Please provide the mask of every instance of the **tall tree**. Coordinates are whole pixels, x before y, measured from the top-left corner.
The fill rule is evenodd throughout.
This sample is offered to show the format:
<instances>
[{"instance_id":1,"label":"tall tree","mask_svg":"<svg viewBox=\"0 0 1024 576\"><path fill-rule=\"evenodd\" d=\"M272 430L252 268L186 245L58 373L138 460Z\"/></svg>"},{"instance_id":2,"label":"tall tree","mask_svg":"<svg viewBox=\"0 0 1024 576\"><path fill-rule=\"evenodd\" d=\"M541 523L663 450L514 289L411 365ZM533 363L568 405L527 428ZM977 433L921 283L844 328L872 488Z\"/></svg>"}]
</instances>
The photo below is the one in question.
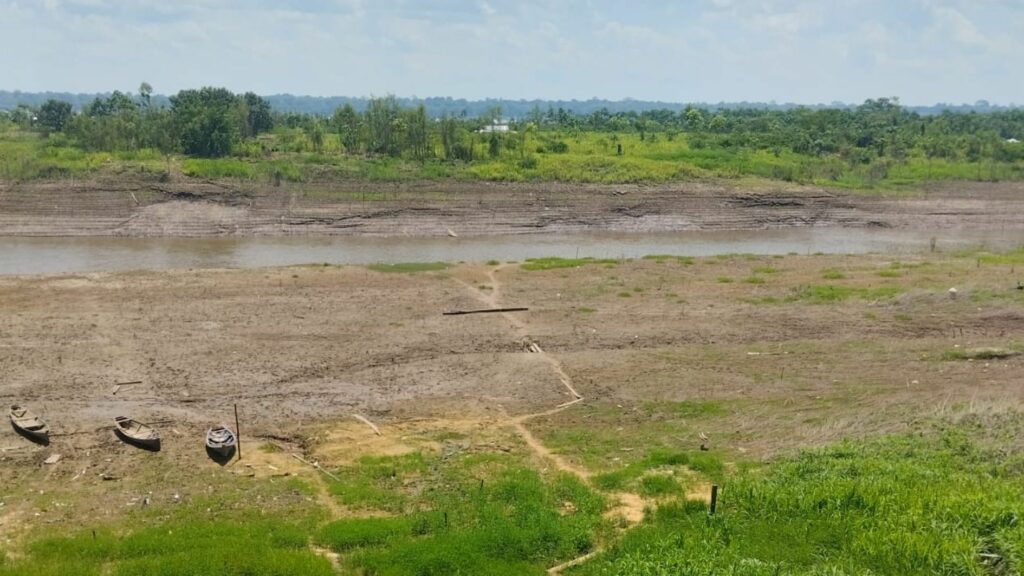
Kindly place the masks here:
<instances>
[{"instance_id":1,"label":"tall tree","mask_svg":"<svg viewBox=\"0 0 1024 576\"><path fill-rule=\"evenodd\" d=\"M400 117L401 110L396 98L392 95L387 97L370 99L365 114L368 131L368 140L367 144L368 152L396 156L400 153L399 137L403 124Z\"/></svg>"},{"instance_id":2,"label":"tall tree","mask_svg":"<svg viewBox=\"0 0 1024 576\"><path fill-rule=\"evenodd\" d=\"M62 132L65 128L72 115L72 108L70 103L53 99L48 99L40 108L37 115L37 123L44 128L47 133L54 132Z\"/></svg>"},{"instance_id":3,"label":"tall tree","mask_svg":"<svg viewBox=\"0 0 1024 576\"><path fill-rule=\"evenodd\" d=\"M221 157L229 154L238 135L238 128L232 116L236 101L235 95L225 88L204 87L198 90L183 90L170 98L172 112L179 137L181 149L187 154L204 157Z\"/></svg>"},{"instance_id":4,"label":"tall tree","mask_svg":"<svg viewBox=\"0 0 1024 576\"><path fill-rule=\"evenodd\" d=\"M350 104L346 104L336 109L331 119L331 123L334 129L338 132L341 143L346 153L354 153L359 150L360 134L360 119L354 108Z\"/></svg>"},{"instance_id":5,"label":"tall tree","mask_svg":"<svg viewBox=\"0 0 1024 576\"><path fill-rule=\"evenodd\" d=\"M270 131L273 127L273 118L269 103L263 98L252 92L247 92L241 97L245 107L245 124L243 135L247 137L252 137L264 132Z\"/></svg>"}]
</instances>

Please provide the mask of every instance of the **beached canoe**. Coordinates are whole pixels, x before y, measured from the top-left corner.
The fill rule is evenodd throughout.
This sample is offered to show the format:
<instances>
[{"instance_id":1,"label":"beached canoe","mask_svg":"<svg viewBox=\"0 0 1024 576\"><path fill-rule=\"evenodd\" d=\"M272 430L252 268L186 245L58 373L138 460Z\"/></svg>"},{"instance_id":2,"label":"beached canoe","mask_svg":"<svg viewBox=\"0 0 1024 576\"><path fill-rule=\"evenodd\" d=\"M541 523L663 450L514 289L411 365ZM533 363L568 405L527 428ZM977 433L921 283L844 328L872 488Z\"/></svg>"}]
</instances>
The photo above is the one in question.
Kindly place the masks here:
<instances>
[{"instance_id":1,"label":"beached canoe","mask_svg":"<svg viewBox=\"0 0 1024 576\"><path fill-rule=\"evenodd\" d=\"M150 426L127 417L120 416L115 418L115 422L116 426L115 431L119 438L128 443L144 448L154 450L159 450L160 446L160 436L158 432Z\"/></svg>"},{"instance_id":2,"label":"beached canoe","mask_svg":"<svg viewBox=\"0 0 1024 576\"><path fill-rule=\"evenodd\" d=\"M32 439L42 442L48 442L49 436L49 429L47 423L29 409L19 405L11 405L9 414L11 422L15 429Z\"/></svg>"},{"instance_id":3,"label":"beached canoe","mask_svg":"<svg viewBox=\"0 0 1024 576\"><path fill-rule=\"evenodd\" d=\"M237 444L237 440L235 435L225 424L209 429L206 438L206 445L209 451L220 457L228 457L235 451Z\"/></svg>"}]
</instances>

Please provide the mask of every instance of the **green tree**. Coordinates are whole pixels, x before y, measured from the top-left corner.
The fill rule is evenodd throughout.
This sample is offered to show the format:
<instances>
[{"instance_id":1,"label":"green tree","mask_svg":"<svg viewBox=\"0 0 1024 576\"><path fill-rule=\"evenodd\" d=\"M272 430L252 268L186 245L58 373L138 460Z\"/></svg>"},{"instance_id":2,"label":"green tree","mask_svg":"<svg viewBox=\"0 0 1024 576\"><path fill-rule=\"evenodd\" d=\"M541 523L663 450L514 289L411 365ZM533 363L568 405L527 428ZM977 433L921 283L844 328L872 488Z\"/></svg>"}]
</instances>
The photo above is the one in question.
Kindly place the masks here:
<instances>
[{"instance_id":1,"label":"green tree","mask_svg":"<svg viewBox=\"0 0 1024 576\"><path fill-rule=\"evenodd\" d=\"M61 132L65 129L72 115L72 108L70 103L53 99L48 99L40 108L37 114L37 122L47 133L54 132Z\"/></svg>"},{"instance_id":2,"label":"green tree","mask_svg":"<svg viewBox=\"0 0 1024 576\"><path fill-rule=\"evenodd\" d=\"M395 97L390 95L382 98L370 98L365 115L368 133L367 150L372 153L394 156L400 155L400 132L402 125L400 118L401 109Z\"/></svg>"},{"instance_id":3,"label":"green tree","mask_svg":"<svg viewBox=\"0 0 1024 576\"><path fill-rule=\"evenodd\" d=\"M406 149L409 150L413 157L418 160L423 160L433 155L430 149L427 115L426 117L425 107L421 104L416 108L405 113L405 129Z\"/></svg>"},{"instance_id":4,"label":"green tree","mask_svg":"<svg viewBox=\"0 0 1024 576\"><path fill-rule=\"evenodd\" d=\"M273 129L274 124L270 106L266 100L252 92L247 92L241 98L244 105L244 125L243 135L246 137L253 137L261 133L269 131Z\"/></svg>"},{"instance_id":5,"label":"green tree","mask_svg":"<svg viewBox=\"0 0 1024 576\"><path fill-rule=\"evenodd\" d=\"M342 145L346 153L354 153L359 150L360 134L360 119L354 108L350 104L346 104L336 109L333 114L331 120L331 124L338 133Z\"/></svg>"},{"instance_id":6,"label":"green tree","mask_svg":"<svg viewBox=\"0 0 1024 576\"><path fill-rule=\"evenodd\" d=\"M147 82L144 81L140 84L139 89L139 98L141 102L143 107L148 109L151 105L152 86Z\"/></svg>"},{"instance_id":7,"label":"green tree","mask_svg":"<svg viewBox=\"0 0 1024 576\"><path fill-rule=\"evenodd\" d=\"M172 112L182 151L188 154L203 157L221 157L229 154L238 135L238 129L232 115L236 102L235 95L225 88L204 87L198 90L183 90L170 98Z\"/></svg>"}]
</instances>

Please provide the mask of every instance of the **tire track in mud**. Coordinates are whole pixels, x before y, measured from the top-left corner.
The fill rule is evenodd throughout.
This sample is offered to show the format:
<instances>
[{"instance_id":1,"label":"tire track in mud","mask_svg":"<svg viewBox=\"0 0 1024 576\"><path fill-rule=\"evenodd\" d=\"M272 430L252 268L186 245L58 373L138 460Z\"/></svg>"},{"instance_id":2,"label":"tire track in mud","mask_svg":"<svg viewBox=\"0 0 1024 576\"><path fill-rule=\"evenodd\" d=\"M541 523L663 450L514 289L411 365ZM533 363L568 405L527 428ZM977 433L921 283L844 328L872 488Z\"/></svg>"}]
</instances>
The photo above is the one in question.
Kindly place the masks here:
<instances>
[{"instance_id":1,"label":"tire track in mud","mask_svg":"<svg viewBox=\"0 0 1024 576\"><path fill-rule=\"evenodd\" d=\"M555 415L586 399L575 388L571 378L566 372L558 359L546 352L530 339L525 324L512 313L502 312L501 316L512 326L519 340L531 343L535 353L543 359L551 368L573 399L547 410L513 417L506 415L507 423L522 439L532 453L542 460L551 462L557 470L573 475L586 485L593 488L591 471L570 462L544 445L525 425L531 419ZM620 515L632 526L641 522L648 504L637 494L626 492L606 493L616 501L616 505L606 512L606 516ZM452 278L467 289L477 300L493 308L500 308L501 284L495 274L508 265L504 264L487 270L488 285L491 289L488 294L460 278ZM561 574L563 570L583 563L602 552L600 547L584 555L547 569L549 575Z\"/></svg>"}]
</instances>

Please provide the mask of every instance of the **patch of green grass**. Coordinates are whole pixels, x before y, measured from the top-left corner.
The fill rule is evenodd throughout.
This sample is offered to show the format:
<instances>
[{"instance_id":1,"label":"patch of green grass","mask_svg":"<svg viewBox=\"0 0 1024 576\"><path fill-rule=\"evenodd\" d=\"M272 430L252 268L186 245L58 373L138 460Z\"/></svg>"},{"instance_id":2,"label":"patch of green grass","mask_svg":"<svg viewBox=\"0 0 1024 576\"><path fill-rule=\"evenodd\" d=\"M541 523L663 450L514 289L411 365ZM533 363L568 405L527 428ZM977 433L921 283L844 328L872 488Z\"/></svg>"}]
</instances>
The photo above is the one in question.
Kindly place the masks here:
<instances>
[{"instance_id":1,"label":"patch of green grass","mask_svg":"<svg viewBox=\"0 0 1024 576\"><path fill-rule=\"evenodd\" d=\"M527 259L521 266L522 270L533 271L539 271L566 268L574 268L588 265L597 264L611 266L615 266L618 262L614 259L576 258L545 257L547 258L539 258Z\"/></svg>"},{"instance_id":2,"label":"patch of green grass","mask_svg":"<svg viewBox=\"0 0 1024 576\"><path fill-rule=\"evenodd\" d=\"M643 458L629 463L619 469L594 476L594 485L603 490L622 490L630 488L639 479L645 476L645 471L661 469L685 468L713 478L721 478L724 471L724 465L720 455L713 452L683 451L678 451L656 448L649 451Z\"/></svg>"},{"instance_id":3,"label":"patch of green grass","mask_svg":"<svg viewBox=\"0 0 1024 576\"><path fill-rule=\"evenodd\" d=\"M409 263L381 264L375 264L367 266L370 270L386 273L411 273L433 271L440 271L448 268L450 264L443 262L413 262Z\"/></svg>"},{"instance_id":4,"label":"patch of green grass","mask_svg":"<svg viewBox=\"0 0 1024 576\"><path fill-rule=\"evenodd\" d=\"M744 283L760 285L765 283L765 279L761 277L757 276L749 276L742 280Z\"/></svg>"},{"instance_id":5,"label":"patch of green grass","mask_svg":"<svg viewBox=\"0 0 1024 576\"><path fill-rule=\"evenodd\" d=\"M618 297L623 298L628 298L632 297L632 293L626 291L622 291L617 294Z\"/></svg>"},{"instance_id":6,"label":"patch of green grass","mask_svg":"<svg viewBox=\"0 0 1024 576\"><path fill-rule=\"evenodd\" d=\"M977 259L983 264L992 264L1009 265L1024 264L1024 247L999 253L992 253L984 252L977 255Z\"/></svg>"},{"instance_id":7,"label":"patch of green grass","mask_svg":"<svg viewBox=\"0 0 1024 576\"><path fill-rule=\"evenodd\" d=\"M196 574L217 574L247 576L282 576L295 574L332 575L333 571L328 561L310 552L307 547L308 535L302 527L284 522L253 517L243 522L174 522L119 534L104 530L88 531L70 536L45 538L30 544L25 558L9 566L0 565L0 574L112 574L116 576Z\"/></svg>"},{"instance_id":8,"label":"patch of green grass","mask_svg":"<svg viewBox=\"0 0 1024 576\"><path fill-rule=\"evenodd\" d=\"M586 314L590 314L596 312L596 310L592 308L586 307L578 307L574 309L579 313Z\"/></svg>"},{"instance_id":9,"label":"patch of green grass","mask_svg":"<svg viewBox=\"0 0 1024 576\"><path fill-rule=\"evenodd\" d=\"M897 269L885 269L877 272L877 276L884 278L901 278L904 274L903 272Z\"/></svg>"},{"instance_id":10,"label":"patch of green grass","mask_svg":"<svg viewBox=\"0 0 1024 576\"><path fill-rule=\"evenodd\" d=\"M865 300L875 300L892 298L904 291L899 287L882 287L870 288L834 285L810 285L795 289L793 293L784 300L788 302L805 302L813 304L820 304L837 303L853 298L857 298Z\"/></svg>"},{"instance_id":11,"label":"patch of green grass","mask_svg":"<svg viewBox=\"0 0 1024 576\"><path fill-rule=\"evenodd\" d=\"M650 497L655 497L681 494L682 487L676 478L670 475L664 474L653 474L642 477L638 484L638 493L643 496Z\"/></svg>"},{"instance_id":12,"label":"patch of green grass","mask_svg":"<svg viewBox=\"0 0 1024 576\"><path fill-rule=\"evenodd\" d=\"M569 572L576 575L619 576L744 574L752 576L850 574L988 574L979 554L996 554L1007 568L1024 565L1024 532L1019 519L1024 516L1024 458L1018 448L1008 453L1003 445L987 449L981 439L1002 435L989 424L967 422L926 433L839 444L829 448L807 451L759 469L741 470L723 486L717 515L709 518L703 502L666 503L602 555ZM1010 429L1018 415L1008 415L1005 426Z\"/></svg>"},{"instance_id":13,"label":"patch of green grass","mask_svg":"<svg viewBox=\"0 0 1024 576\"><path fill-rule=\"evenodd\" d=\"M395 576L467 574L543 574L547 566L591 551L596 533L605 523L601 515L605 506L603 499L572 476L560 475L546 481L533 471L513 466L494 471L486 482L478 483L457 463L457 469L437 470L441 475L429 490L419 492L403 517L343 520L329 524L318 533L316 541L334 550L347 553L344 562L352 572ZM495 463L491 457L481 464L490 466Z\"/></svg>"},{"instance_id":14,"label":"patch of green grass","mask_svg":"<svg viewBox=\"0 0 1024 576\"><path fill-rule=\"evenodd\" d=\"M722 276L720 276L715 279L719 283L733 283L734 279L730 277Z\"/></svg>"},{"instance_id":15,"label":"patch of green grass","mask_svg":"<svg viewBox=\"0 0 1024 576\"><path fill-rule=\"evenodd\" d=\"M762 266L760 267L756 267L752 270L754 274L766 274L770 275L779 273L782 270L769 266Z\"/></svg>"},{"instance_id":16,"label":"patch of green grass","mask_svg":"<svg viewBox=\"0 0 1024 576\"><path fill-rule=\"evenodd\" d=\"M396 517L372 518L353 518L331 522L320 530L316 538L318 543L328 547L336 552L346 552L351 549L369 546L380 546L393 539L409 538L415 535L413 529L419 518L409 517Z\"/></svg>"},{"instance_id":17,"label":"patch of green grass","mask_svg":"<svg viewBox=\"0 0 1024 576\"><path fill-rule=\"evenodd\" d=\"M491 259L493 260L487 260L486 264L490 266L495 266L500 265L500 261Z\"/></svg>"},{"instance_id":18,"label":"patch of green grass","mask_svg":"<svg viewBox=\"0 0 1024 576\"><path fill-rule=\"evenodd\" d=\"M681 256L661 254L657 254L653 255L646 255L641 258L645 260L653 261L658 263L671 262L676 262L680 264L688 266L693 264L695 261L695 257L685 256Z\"/></svg>"},{"instance_id":19,"label":"patch of green grass","mask_svg":"<svg viewBox=\"0 0 1024 576\"><path fill-rule=\"evenodd\" d=\"M845 274L839 270L835 268L829 268L821 270L821 278L829 280L840 280L846 278Z\"/></svg>"},{"instance_id":20,"label":"patch of green grass","mask_svg":"<svg viewBox=\"0 0 1024 576\"><path fill-rule=\"evenodd\" d=\"M685 418L692 418L700 416L717 416L725 414L726 411L719 401L679 401L677 402L652 402L644 404L644 408L647 413L651 414L659 412L666 412L674 417Z\"/></svg>"}]
</instances>

